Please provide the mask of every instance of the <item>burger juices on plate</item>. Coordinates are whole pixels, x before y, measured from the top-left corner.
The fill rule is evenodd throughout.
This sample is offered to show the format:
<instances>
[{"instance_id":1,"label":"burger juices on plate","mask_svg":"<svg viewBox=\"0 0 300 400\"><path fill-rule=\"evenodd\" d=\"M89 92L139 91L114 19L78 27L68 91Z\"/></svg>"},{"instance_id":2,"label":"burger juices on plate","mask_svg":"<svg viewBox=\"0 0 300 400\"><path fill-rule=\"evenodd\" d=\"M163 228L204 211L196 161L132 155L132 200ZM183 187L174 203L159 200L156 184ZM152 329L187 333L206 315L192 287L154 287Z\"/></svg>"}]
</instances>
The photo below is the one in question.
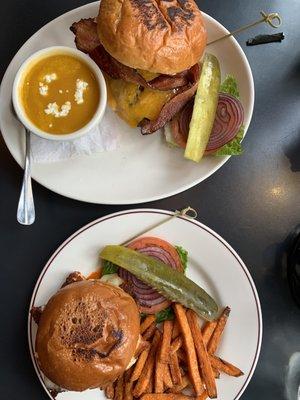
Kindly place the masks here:
<instances>
[{"instance_id":1,"label":"burger juices on plate","mask_svg":"<svg viewBox=\"0 0 300 400\"><path fill-rule=\"evenodd\" d=\"M243 107L232 91L229 83L229 92L219 100L220 78L220 70L218 60L212 55L206 54L202 65L200 62L206 46L207 36L201 12L193 0L166 0L162 1L152 0L101 0L98 18L83 19L72 24L71 29L75 35L76 46L92 57L105 74L108 88L110 106L132 127L140 126L142 134L150 134L164 127L167 141L171 144L185 149L185 157L198 162L204 154L239 154L238 146L243 136L240 131L243 121ZM235 145L228 148L219 153L220 148L229 143ZM239 132L238 143L233 143L236 137Z\"/></svg>"}]
</instances>

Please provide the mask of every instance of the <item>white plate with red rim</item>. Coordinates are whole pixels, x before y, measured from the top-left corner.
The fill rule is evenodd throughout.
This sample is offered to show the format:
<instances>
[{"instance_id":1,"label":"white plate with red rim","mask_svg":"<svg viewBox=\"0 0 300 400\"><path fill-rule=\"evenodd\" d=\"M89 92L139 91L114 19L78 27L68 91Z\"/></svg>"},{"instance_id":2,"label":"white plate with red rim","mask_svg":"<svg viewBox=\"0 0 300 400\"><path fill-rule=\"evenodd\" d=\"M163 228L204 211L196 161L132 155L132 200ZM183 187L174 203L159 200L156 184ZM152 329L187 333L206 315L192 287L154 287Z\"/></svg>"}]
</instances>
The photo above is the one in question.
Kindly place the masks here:
<instances>
[{"instance_id":1,"label":"white plate with red rim","mask_svg":"<svg viewBox=\"0 0 300 400\"><path fill-rule=\"evenodd\" d=\"M52 191L71 198L87 202L103 204L134 204L161 199L181 192L192 187L207 178L220 168L230 157L206 157L198 164L184 159L182 150L169 148L159 133L146 136L141 135L139 129L130 128L120 120L119 122L121 137L119 148L111 152L105 152L54 163L36 164L32 166L32 178ZM17 71L24 60L32 54L42 48L55 45L74 46L74 37L69 28L73 22L85 18L96 16L98 12L99 3L95 2L73 10L57 18L46 25L31 37L20 49L7 69L2 82L0 94L0 125L3 137L9 150L19 165L23 166L24 154L24 133L12 110L11 101L12 84ZM252 116L254 100L254 87L252 73L245 54L235 39L231 37L209 47L209 51L217 56L221 64L222 78L228 73L235 75L238 82L245 114L244 124L247 131ZM208 41L218 38L228 32L221 24L208 15L203 13L208 33Z\"/></svg>"},{"instance_id":2,"label":"white plate with red rim","mask_svg":"<svg viewBox=\"0 0 300 400\"><path fill-rule=\"evenodd\" d=\"M243 376L236 378L223 375L217 381L218 399L227 400L235 400L239 399L252 377L259 355L262 337L262 320L260 303L254 283L244 263L228 243L212 230L199 222L185 217L169 218L174 213L169 211L150 209L137 209L115 213L101 218L85 226L71 236L56 250L43 269L34 289L30 306L40 306L46 304L50 297L58 290L68 274L78 269L86 276L95 271L99 263L99 252L105 245L122 243L161 222L169 219L169 221L147 233L147 235L156 236L164 239L175 245L179 245L185 248L189 253L188 261L187 276L205 289L214 297L221 309L227 305L231 307L231 313L217 354L237 366L244 372ZM34 355L34 346L37 327L29 314L28 323L28 335L30 351L34 366L41 383L51 398L51 396L46 386L44 377L39 368ZM104 399L104 395L98 388L79 393L73 392L65 392L58 395L57 400L73 400L77 399L86 400L95 400Z\"/></svg>"}]
</instances>

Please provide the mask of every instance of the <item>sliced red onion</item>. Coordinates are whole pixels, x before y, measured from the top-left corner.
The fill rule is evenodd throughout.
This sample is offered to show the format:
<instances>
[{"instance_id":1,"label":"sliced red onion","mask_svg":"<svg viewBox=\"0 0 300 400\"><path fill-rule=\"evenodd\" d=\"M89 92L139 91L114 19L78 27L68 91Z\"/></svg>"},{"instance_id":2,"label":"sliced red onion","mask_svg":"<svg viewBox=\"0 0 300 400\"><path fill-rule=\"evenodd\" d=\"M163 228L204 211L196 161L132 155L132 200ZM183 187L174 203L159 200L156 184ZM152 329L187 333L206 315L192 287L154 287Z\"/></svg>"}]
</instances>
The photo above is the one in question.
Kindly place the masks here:
<instances>
[{"instance_id":1,"label":"sliced red onion","mask_svg":"<svg viewBox=\"0 0 300 400\"><path fill-rule=\"evenodd\" d=\"M151 287L144 283L126 270L119 268L118 274L122 278L125 283L123 289L128 292L133 296L140 307L140 311L150 313L155 313L167 307L170 303L167 299ZM164 249L158 246L153 245L136 250L149 256L157 259L169 265L174 269L178 269L178 261L173 258L171 254Z\"/></svg>"},{"instance_id":2,"label":"sliced red onion","mask_svg":"<svg viewBox=\"0 0 300 400\"><path fill-rule=\"evenodd\" d=\"M206 152L211 152L215 151L229 142L234 139L234 138L243 124L244 116L244 112L243 107L240 101L231 95L224 93L220 93L219 98L215 121L213 127L206 150ZM174 140L179 147L185 148L187 141L189 131L189 127L192 115L194 102L194 98L186 104L181 113L172 119L171 124L172 135Z\"/></svg>"},{"instance_id":3,"label":"sliced red onion","mask_svg":"<svg viewBox=\"0 0 300 400\"><path fill-rule=\"evenodd\" d=\"M224 93L220 93L219 98L215 121L213 127L206 150L207 151L213 151L218 149L234 139L234 138L243 124L244 116L244 112L243 107L240 101L234 97L228 94Z\"/></svg>"}]
</instances>

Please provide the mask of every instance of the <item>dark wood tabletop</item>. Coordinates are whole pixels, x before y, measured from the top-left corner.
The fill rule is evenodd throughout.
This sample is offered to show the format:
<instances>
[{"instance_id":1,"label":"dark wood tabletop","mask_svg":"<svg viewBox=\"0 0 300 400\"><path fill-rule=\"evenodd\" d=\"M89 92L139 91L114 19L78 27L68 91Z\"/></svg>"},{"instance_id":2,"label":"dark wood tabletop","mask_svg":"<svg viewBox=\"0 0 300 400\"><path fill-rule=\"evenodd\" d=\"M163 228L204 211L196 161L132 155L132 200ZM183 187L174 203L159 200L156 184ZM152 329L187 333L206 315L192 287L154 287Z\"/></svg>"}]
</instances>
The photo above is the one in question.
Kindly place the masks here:
<instances>
[{"instance_id":1,"label":"dark wood tabletop","mask_svg":"<svg viewBox=\"0 0 300 400\"><path fill-rule=\"evenodd\" d=\"M288 246L288 234L300 221L300 122L299 118L300 96L300 0L279 1L275 0L198 0L199 7L231 30L257 19L261 10L279 12L283 19L282 29L286 37L283 42L246 48L245 40L256 34L274 32L266 26L260 26L246 33L240 34L237 38L249 60L254 76L256 97L253 118L244 143L244 154L239 157L233 157L218 171L204 182L177 196L147 204L144 206L165 209L178 209L190 204L199 211L199 220L213 229L226 239L239 254L248 267L256 284L262 305L264 330L261 354L254 376L242 397L246 400L284 399L287 391L290 400L296 400L300 376L300 329L300 311L291 298L285 276L284 256ZM0 398L10 400L48 399L34 371L30 358L27 341L27 318L29 301L35 282L48 258L63 240L83 225L108 213L131 208L136 206L106 206L83 203L59 196L36 183L33 184L37 218L35 224L29 227L20 226L16 221L16 209L22 178L22 171L12 157L1 138L0 145L0 229L1 279L0 302L1 311L0 328L1 346ZM35 0L10 0L0 3L0 40L1 58L0 73L1 79L10 61L18 49L35 31L54 18L71 9L88 2L81 0L53 0L46 2Z\"/></svg>"}]
</instances>

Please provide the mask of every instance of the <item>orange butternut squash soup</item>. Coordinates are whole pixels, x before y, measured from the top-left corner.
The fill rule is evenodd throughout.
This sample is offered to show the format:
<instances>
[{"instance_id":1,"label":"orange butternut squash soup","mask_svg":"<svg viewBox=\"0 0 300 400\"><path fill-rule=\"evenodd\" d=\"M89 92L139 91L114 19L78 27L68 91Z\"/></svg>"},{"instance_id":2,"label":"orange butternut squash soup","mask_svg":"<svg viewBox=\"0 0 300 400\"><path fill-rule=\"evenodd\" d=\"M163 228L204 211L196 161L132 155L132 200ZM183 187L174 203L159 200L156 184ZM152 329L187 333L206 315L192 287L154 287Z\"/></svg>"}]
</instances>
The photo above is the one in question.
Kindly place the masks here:
<instances>
[{"instance_id":1,"label":"orange butternut squash soup","mask_svg":"<svg viewBox=\"0 0 300 400\"><path fill-rule=\"evenodd\" d=\"M58 135L72 133L84 127L93 117L97 109L100 98L100 92L98 83L96 78L89 66L82 60L68 54L56 54L45 57L33 62L23 75L20 87L20 94L21 103L27 116L34 125L45 132Z\"/></svg>"}]
</instances>

